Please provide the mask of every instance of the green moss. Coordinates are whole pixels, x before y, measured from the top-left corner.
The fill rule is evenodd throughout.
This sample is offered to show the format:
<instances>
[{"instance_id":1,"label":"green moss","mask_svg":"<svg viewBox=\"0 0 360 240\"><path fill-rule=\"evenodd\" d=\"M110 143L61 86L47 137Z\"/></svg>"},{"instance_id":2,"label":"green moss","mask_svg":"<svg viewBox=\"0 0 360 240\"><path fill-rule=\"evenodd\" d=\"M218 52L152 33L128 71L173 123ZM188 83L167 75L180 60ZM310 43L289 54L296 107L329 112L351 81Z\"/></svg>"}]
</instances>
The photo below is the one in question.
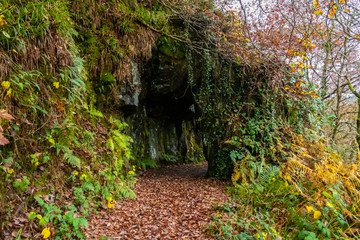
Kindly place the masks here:
<instances>
[{"instance_id":1,"label":"green moss","mask_svg":"<svg viewBox=\"0 0 360 240\"><path fill-rule=\"evenodd\" d=\"M1 27L4 34L0 34L0 43L9 48L14 49L22 50L23 44L23 39L36 41L35 40L47 38L50 28L55 31L61 36L65 38L71 38L77 34L73 27L70 14L68 10L68 3L65 1L56 0L38 1L21 1L21 2L13 0L0 0L0 4L2 12L1 14L4 15L4 20L8 23L4 26Z\"/></svg>"},{"instance_id":2,"label":"green moss","mask_svg":"<svg viewBox=\"0 0 360 240\"><path fill-rule=\"evenodd\" d=\"M193 126L191 122L184 121L182 124L182 129L186 139L187 143L187 152L185 158L185 162L188 163L199 163L205 160L203 153L203 147L201 141L198 140L200 139L197 139L193 129Z\"/></svg>"},{"instance_id":3,"label":"green moss","mask_svg":"<svg viewBox=\"0 0 360 240\"><path fill-rule=\"evenodd\" d=\"M185 59L186 55L185 51L185 47L184 44L167 37L162 37L158 42L158 48L159 52L166 56L170 57L174 59L180 60Z\"/></svg>"},{"instance_id":4,"label":"green moss","mask_svg":"<svg viewBox=\"0 0 360 240\"><path fill-rule=\"evenodd\" d=\"M48 176L47 174L43 174L43 175L36 179L35 183L34 184L35 188L36 187L44 186L45 184L49 179L48 180Z\"/></svg>"},{"instance_id":5,"label":"green moss","mask_svg":"<svg viewBox=\"0 0 360 240\"><path fill-rule=\"evenodd\" d=\"M37 196L42 196L49 195L51 193L51 189L50 189L45 188L41 189L35 192L34 196L36 197Z\"/></svg>"},{"instance_id":6,"label":"green moss","mask_svg":"<svg viewBox=\"0 0 360 240\"><path fill-rule=\"evenodd\" d=\"M108 84L115 83L116 81L115 77L107 70L104 70L101 76L101 81L106 84Z\"/></svg>"}]
</instances>

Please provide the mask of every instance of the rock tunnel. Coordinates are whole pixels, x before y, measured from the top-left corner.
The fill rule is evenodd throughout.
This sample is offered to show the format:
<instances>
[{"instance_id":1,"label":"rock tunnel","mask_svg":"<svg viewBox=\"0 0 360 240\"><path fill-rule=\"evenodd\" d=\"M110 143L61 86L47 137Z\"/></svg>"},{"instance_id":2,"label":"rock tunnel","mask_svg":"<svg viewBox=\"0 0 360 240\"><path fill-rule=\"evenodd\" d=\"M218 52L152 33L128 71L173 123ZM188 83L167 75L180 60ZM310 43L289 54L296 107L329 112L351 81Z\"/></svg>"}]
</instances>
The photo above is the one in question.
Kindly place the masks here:
<instances>
[{"instance_id":1,"label":"rock tunnel","mask_svg":"<svg viewBox=\"0 0 360 240\"><path fill-rule=\"evenodd\" d=\"M144 159L149 158L158 162L169 161L180 163L198 162L204 160L203 150L201 137L197 129L195 120L197 113L196 105L190 89L188 85L186 61L184 56L170 56L157 49L155 49L150 60L145 63L131 62L131 89L136 89L133 91L124 91L118 96L122 102L121 110L124 115L124 119L129 125L129 133L134 140L134 150L135 156L139 159Z\"/></svg>"}]
</instances>

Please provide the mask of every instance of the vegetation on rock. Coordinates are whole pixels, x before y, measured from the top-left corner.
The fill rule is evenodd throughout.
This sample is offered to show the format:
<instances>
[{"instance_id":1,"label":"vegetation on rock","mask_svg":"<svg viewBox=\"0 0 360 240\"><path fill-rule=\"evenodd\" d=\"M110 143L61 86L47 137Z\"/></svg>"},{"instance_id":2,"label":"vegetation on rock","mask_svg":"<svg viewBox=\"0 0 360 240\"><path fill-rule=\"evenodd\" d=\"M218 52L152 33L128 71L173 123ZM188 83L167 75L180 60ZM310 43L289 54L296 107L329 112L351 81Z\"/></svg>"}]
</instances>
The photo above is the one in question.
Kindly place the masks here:
<instances>
[{"instance_id":1,"label":"vegetation on rock","mask_svg":"<svg viewBox=\"0 0 360 240\"><path fill-rule=\"evenodd\" d=\"M155 167L161 163L200 162L205 158L209 163L207 176L233 180L229 190L233 199L218 210L207 232L219 239L356 239L359 235L360 161L359 146L359 109L354 110L350 95L360 99L357 88L359 77L359 10L355 0L325 1L270 1L251 6L242 1L142 0L47 0L43 1L15 0L0 0L0 238L84 239L88 220L102 208L113 210L117 201L136 197L133 190L139 168ZM237 3L230 9L230 2Z\"/></svg>"}]
</instances>

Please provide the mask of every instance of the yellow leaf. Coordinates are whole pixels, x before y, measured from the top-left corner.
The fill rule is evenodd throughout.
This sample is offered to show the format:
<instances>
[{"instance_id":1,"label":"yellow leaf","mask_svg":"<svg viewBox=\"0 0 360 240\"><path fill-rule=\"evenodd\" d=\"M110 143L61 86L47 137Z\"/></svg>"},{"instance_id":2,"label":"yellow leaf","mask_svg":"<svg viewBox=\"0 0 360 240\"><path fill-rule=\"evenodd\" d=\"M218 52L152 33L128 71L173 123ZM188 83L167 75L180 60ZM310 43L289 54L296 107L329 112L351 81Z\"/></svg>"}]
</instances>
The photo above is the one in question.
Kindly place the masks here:
<instances>
[{"instance_id":1,"label":"yellow leaf","mask_svg":"<svg viewBox=\"0 0 360 240\"><path fill-rule=\"evenodd\" d=\"M55 82L54 81L53 86L58 89L59 87L59 82Z\"/></svg>"},{"instance_id":2,"label":"yellow leaf","mask_svg":"<svg viewBox=\"0 0 360 240\"><path fill-rule=\"evenodd\" d=\"M310 212L314 211L314 208L312 206L308 207L310 206L306 206L307 211Z\"/></svg>"},{"instance_id":3,"label":"yellow leaf","mask_svg":"<svg viewBox=\"0 0 360 240\"><path fill-rule=\"evenodd\" d=\"M54 139L51 138L47 140L52 144L56 144L55 143Z\"/></svg>"},{"instance_id":4,"label":"yellow leaf","mask_svg":"<svg viewBox=\"0 0 360 240\"><path fill-rule=\"evenodd\" d=\"M318 10L314 11L314 15L315 14L319 16L323 14L323 11L321 10Z\"/></svg>"},{"instance_id":5,"label":"yellow leaf","mask_svg":"<svg viewBox=\"0 0 360 240\"><path fill-rule=\"evenodd\" d=\"M327 202L326 205L330 208L334 208L334 206L329 202Z\"/></svg>"},{"instance_id":6,"label":"yellow leaf","mask_svg":"<svg viewBox=\"0 0 360 240\"><path fill-rule=\"evenodd\" d=\"M46 228L44 228L41 233L41 236L42 234L44 239L45 239L49 238L51 234L50 229L50 227Z\"/></svg>"},{"instance_id":7,"label":"yellow leaf","mask_svg":"<svg viewBox=\"0 0 360 240\"><path fill-rule=\"evenodd\" d=\"M315 211L314 214L314 219L316 220L320 218L321 214L321 212L319 211Z\"/></svg>"},{"instance_id":8,"label":"yellow leaf","mask_svg":"<svg viewBox=\"0 0 360 240\"><path fill-rule=\"evenodd\" d=\"M262 239L266 239L267 235L266 233L262 232ZM257 233L256 236L257 239L260 239L260 234Z\"/></svg>"},{"instance_id":9,"label":"yellow leaf","mask_svg":"<svg viewBox=\"0 0 360 240\"><path fill-rule=\"evenodd\" d=\"M0 15L0 26L4 26L8 24L7 23L4 19L5 16L4 15Z\"/></svg>"},{"instance_id":10,"label":"yellow leaf","mask_svg":"<svg viewBox=\"0 0 360 240\"><path fill-rule=\"evenodd\" d=\"M8 89L10 86L10 82L8 81L4 81L0 84L6 89Z\"/></svg>"},{"instance_id":11,"label":"yellow leaf","mask_svg":"<svg viewBox=\"0 0 360 240\"><path fill-rule=\"evenodd\" d=\"M14 173L14 170L13 169L9 169L8 172L10 174Z\"/></svg>"},{"instance_id":12,"label":"yellow leaf","mask_svg":"<svg viewBox=\"0 0 360 240\"><path fill-rule=\"evenodd\" d=\"M39 214L37 214L36 216L40 221L42 218L43 217Z\"/></svg>"}]
</instances>

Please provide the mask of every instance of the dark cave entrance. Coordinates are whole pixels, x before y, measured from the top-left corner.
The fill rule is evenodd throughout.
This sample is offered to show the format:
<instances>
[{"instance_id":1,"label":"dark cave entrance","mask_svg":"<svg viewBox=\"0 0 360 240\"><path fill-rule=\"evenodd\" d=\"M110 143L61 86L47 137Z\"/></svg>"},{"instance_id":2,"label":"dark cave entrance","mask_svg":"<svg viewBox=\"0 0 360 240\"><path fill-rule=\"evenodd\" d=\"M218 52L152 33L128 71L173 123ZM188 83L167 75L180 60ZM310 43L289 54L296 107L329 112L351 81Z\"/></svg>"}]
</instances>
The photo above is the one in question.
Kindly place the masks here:
<instances>
[{"instance_id":1,"label":"dark cave entrance","mask_svg":"<svg viewBox=\"0 0 360 240\"><path fill-rule=\"evenodd\" d=\"M187 65L185 59L173 59L155 50L152 57L141 69L141 92L139 95L139 103L135 111L127 115L127 121L130 126L130 133L134 140L135 144L134 150L135 154L138 159L149 159L160 164L171 164L196 163L204 161L203 149L200 132L196 124L197 109L193 95L188 85L187 74Z\"/></svg>"}]
</instances>

